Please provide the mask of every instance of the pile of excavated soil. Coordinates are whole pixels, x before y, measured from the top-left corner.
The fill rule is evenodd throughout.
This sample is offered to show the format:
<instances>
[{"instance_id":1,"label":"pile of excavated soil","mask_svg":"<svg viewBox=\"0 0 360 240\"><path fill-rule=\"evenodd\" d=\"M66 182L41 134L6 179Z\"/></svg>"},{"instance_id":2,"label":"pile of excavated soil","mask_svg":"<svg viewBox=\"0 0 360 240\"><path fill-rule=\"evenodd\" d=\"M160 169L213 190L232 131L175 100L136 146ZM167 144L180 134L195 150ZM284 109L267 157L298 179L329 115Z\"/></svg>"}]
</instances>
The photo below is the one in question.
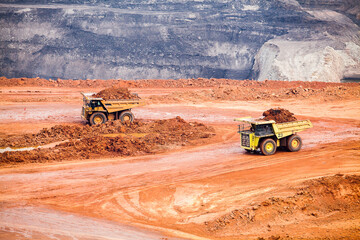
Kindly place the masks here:
<instances>
[{"instance_id":1,"label":"pile of excavated soil","mask_svg":"<svg viewBox=\"0 0 360 240\"><path fill-rule=\"evenodd\" d=\"M224 86L237 86L247 88L260 88L276 89L280 88L295 89L300 87L306 89L310 88L313 89L321 89L327 87L350 87L359 86L359 83L336 83L314 82L288 81L284 81L268 80L264 81L246 80L216 79L213 78L209 79L202 78L182 79L175 80L171 79L157 79L135 80L127 80L115 79L101 80L97 79L91 80L64 80L62 79L50 80L39 78L12 78L0 77L0 86L26 86L53 87L76 88L108 88L116 85L119 86L129 88L204 88Z\"/></svg>"},{"instance_id":2,"label":"pile of excavated soil","mask_svg":"<svg viewBox=\"0 0 360 240\"><path fill-rule=\"evenodd\" d=\"M167 146L174 145L184 146L190 144L195 144L202 139L209 139L215 135L213 128L197 122L185 122L180 116L172 119L152 121L147 122L137 121L133 123L122 124L121 121L112 121L105 124L93 126L74 126L58 125L48 129L43 129L37 134L30 134L19 136L13 136L5 139L1 139L1 147L18 147L35 146L57 141L62 140L69 140L51 148L40 148L28 151L7 152L0 154L0 165L9 164L35 162L60 161L71 159L83 159L94 158L102 156L129 156L153 153L164 150Z\"/></svg>"},{"instance_id":3,"label":"pile of excavated soil","mask_svg":"<svg viewBox=\"0 0 360 240\"><path fill-rule=\"evenodd\" d=\"M193 136L187 136L190 137L198 138L201 131L208 132L214 132L213 128L205 126L204 124L195 122L187 122L179 117L171 119L151 121L145 122L140 120L136 120L132 123L123 123L120 121L109 121L104 124L91 126L87 125L56 125L50 128L45 128L35 134L29 134L9 136L5 138L0 139L0 148L11 147L19 148L24 147L33 147L66 140L71 139L75 139L90 138L96 136L112 134L122 134L145 133L149 133L154 134L159 133L171 136L172 132L176 133L181 132L185 137L192 132Z\"/></svg>"},{"instance_id":4,"label":"pile of excavated soil","mask_svg":"<svg viewBox=\"0 0 360 240\"><path fill-rule=\"evenodd\" d=\"M338 175L307 181L302 184L302 187L298 187L296 193L292 196L279 198L275 197L270 198L258 204L253 203L251 207L236 209L215 220L204 222L204 226L211 236L215 236L220 239L223 236L231 237L231 233L238 236L238 233L245 232L251 228L255 228L270 230L278 226L282 227L284 234L286 234L286 226L293 224L303 226L309 221L317 220L320 224L321 219L327 223L325 225L331 226L331 216L338 213L335 222L342 218L344 221L353 219L354 216L349 213L360 213L360 176L356 175L345 176L338 174ZM340 232L340 235L345 239L358 239L353 237L360 232L356 231Z\"/></svg>"},{"instance_id":5,"label":"pile of excavated soil","mask_svg":"<svg viewBox=\"0 0 360 240\"><path fill-rule=\"evenodd\" d=\"M322 99L331 100L360 98L360 84L356 84L340 86L330 84L320 83L309 85L311 87L305 87L298 83L298 87L293 87L287 82L283 82L282 86L279 81L255 82L246 86L246 81L242 81L244 85L242 86L217 86L211 89L199 90L190 90L173 92L168 95L154 96L149 97L149 102L156 103L168 102L172 103L183 102L190 102L219 101L240 101L272 99L287 99L291 98L314 99Z\"/></svg>"},{"instance_id":6,"label":"pile of excavated soil","mask_svg":"<svg viewBox=\"0 0 360 240\"><path fill-rule=\"evenodd\" d=\"M69 139L78 139L85 136L93 136L102 133L95 130L97 128L92 128L88 125L84 126L60 125L57 125L50 128L44 128L39 132L35 134L29 134L9 136L5 138L0 139L0 147L4 148L5 147L31 147L48 144L53 142L57 142L62 141Z\"/></svg>"},{"instance_id":7,"label":"pile of excavated soil","mask_svg":"<svg viewBox=\"0 0 360 240\"><path fill-rule=\"evenodd\" d=\"M7 152L0 154L1 158L1 164L11 164L22 163L37 162L60 161L71 159L85 159L94 158L102 156L127 156L151 153L155 143L154 141L148 141L144 139L129 138L120 136L112 137L112 138L101 136L96 136L92 137L86 137L79 140L71 139L70 141L59 144L53 148L43 149L35 149L30 151L16 152Z\"/></svg>"},{"instance_id":8,"label":"pile of excavated soil","mask_svg":"<svg viewBox=\"0 0 360 240\"><path fill-rule=\"evenodd\" d=\"M60 79L54 80L49 80L38 78L16 78L8 79L4 77L0 77L0 86L14 87L31 87L78 88L92 88L96 89L113 88L175 88L184 90L170 93L169 95L151 96L147 101L151 103L163 103L192 102L196 103L206 101L237 101L258 100L271 99L276 100L280 99L307 98L311 99L332 100L360 98L360 83L336 83L314 82L288 81L282 81L268 80L264 81L244 80L216 79L206 79L202 78L194 79L163 80L159 79L147 80L118 80L114 79L104 80L64 80ZM50 96L43 97L40 92L20 99L22 101L65 101L66 97L59 98ZM14 99L11 93L5 93L5 101L13 101ZM113 96L117 94L110 94L109 98L118 98L127 99L123 96ZM70 101L75 99L80 100L80 94L67 99ZM19 101L18 97L14 101ZM129 96L126 98L134 98Z\"/></svg>"},{"instance_id":9,"label":"pile of excavated soil","mask_svg":"<svg viewBox=\"0 0 360 240\"><path fill-rule=\"evenodd\" d=\"M295 115L288 110L281 108L274 108L276 109L271 109L267 110L264 112L263 113L264 118L262 119L269 121L269 120L273 120L277 123L281 123L294 121L298 120L293 116Z\"/></svg>"},{"instance_id":10,"label":"pile of excavated soil","mask_svg":"<svg viewBox=\"0 0 360 240\"><path fill-rule=\"evenodd\" d=\"M130 92L127 88L119 87L112 87L103 90L93 95L93 97L102 98L105 100L118 99L140 99L137 95L130 93Z\"/></svg>"}]
</instances>

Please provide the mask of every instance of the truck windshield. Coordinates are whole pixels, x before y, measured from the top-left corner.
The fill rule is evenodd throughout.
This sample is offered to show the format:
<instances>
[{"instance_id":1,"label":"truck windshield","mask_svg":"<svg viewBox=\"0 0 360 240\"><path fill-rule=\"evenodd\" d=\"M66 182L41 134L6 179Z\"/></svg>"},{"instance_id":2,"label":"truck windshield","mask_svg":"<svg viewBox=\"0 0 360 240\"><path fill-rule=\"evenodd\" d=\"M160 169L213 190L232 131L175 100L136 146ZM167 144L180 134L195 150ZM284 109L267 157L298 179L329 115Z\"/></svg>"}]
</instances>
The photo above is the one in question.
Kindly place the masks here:
<instances>
[{"instance_id":1,"label":"truck windshield","mask_svg":"<svg viewBox=\"0 0 360 240\"><path fill-rule=\"evenodd\" d=\"M274 132L271 124L264 124L262 125L256 125L255 131L255 135L257 136L272 135L274 134Z\"/></svg>"},{"instance_id":2,"label":"truck windshield","mask_svg":"<svg viewBox=\"0 0 360 240\"><path fill-rule=\"evenodd\" d=\"M95 100L91 100L93 101L90 101L90 106L93 108L101 106L101 105L100 101Z\"/></svg>"}]
</instances>

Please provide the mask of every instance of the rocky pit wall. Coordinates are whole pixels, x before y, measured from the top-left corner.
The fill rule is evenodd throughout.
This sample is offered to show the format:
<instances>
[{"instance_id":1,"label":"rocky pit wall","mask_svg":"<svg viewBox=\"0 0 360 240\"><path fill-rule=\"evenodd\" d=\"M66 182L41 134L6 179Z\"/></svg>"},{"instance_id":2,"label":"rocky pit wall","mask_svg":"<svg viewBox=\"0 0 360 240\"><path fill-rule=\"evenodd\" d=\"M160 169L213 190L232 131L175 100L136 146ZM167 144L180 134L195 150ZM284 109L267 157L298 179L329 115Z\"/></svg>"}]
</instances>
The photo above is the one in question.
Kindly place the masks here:
<instances>
[{"instance_id":1,"label":"rocky pit wall","mask_svg":"<svg viewBox=\"0 0 360 240\"><path fill-rule=\"evenodd\" d=\"M242 79L249 78L261 80L267 79L338 82L345 76L360 73L359 56L359 3L355 0L330 0L312 1L296 0L248 1L242 0L196 1L185 0L173 1L156 1L144 0L139 2L127 1L83 1L54 0L37 2L28 0L23 1L3 0L0 6L0 76L17 77L71 78L75 79L88 78L109 79L113 78L132 79L157 78L165 79L198 77Z\"/></svg>"}]
</instances>

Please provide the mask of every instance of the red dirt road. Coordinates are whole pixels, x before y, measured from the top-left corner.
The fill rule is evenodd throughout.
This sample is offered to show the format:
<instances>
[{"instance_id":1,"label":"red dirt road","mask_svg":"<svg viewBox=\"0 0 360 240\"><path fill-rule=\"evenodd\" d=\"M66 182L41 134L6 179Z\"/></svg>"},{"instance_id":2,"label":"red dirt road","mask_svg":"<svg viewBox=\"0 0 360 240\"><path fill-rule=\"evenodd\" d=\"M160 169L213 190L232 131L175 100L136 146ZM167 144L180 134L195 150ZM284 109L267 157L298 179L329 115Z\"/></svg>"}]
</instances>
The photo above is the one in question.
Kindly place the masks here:
<instances>
[{"instance_id":1,"label":"red dirt road","mask_svg":"<svg viewBox=\"0 0 360 240\"><path fill-rule=\"evenodd\" d=\"M322 101L294 97L286 100L271 99L252 101L221 101L189 103L166 103L152 104L133 110L136 117L144 119L162 119L180 116L186 120L199 121L215 128L216 135L207 145L176 147L164 153L133 157L105 158L8 166L0 169L0 239L220 239L342 239L360 239L360 207L356 192L351 192L343 182L341 196L353 197L352 204L333 206L325 210L320 207L315 209L309 202L296 197L297 201L308 204L308 208L284 205L270 199L285 199L299 196L300 188L321 177L330 177L336 174L360 175L360 119L360 98ZM42 128L60 124L84 124L80 118L81 99L75 93L84 89L66 89L53 88L43 96L48 99L54 99L54 94L68 101L23 102L14 100L29 99L30 95L10 96L7 91L12 87L4 87L1 94L3 100L0 118L0 138L13 134L35 133ZM294 153L279 150L275 155L266 157L258 154L249 154L240 148L235 118L245 116L260 116L265 109L281 107L294 112L298 119L311 119L315 128L300 133L304 146L300 152ZM224 221L234 210L255 215L254 219L245 224L235 215ZM149 93L161 95L169 89L135 89L143 97ZM330 198L319 190L321 194L312 196L311 203L319 201L325 206ZM274 206L292 209L287 215L276 215ZM44 89L37 86L38 92Z\"/></svg>"}]
</instances>

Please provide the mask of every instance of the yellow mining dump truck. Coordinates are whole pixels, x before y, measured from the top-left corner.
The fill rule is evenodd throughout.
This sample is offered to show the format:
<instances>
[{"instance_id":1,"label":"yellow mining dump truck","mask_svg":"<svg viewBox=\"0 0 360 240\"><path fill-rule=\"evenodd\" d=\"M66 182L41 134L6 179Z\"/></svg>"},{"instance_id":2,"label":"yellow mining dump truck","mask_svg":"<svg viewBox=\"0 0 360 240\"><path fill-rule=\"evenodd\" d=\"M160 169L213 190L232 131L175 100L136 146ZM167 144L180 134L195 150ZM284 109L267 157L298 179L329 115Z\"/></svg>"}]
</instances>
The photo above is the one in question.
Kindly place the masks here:
<instances>
[{"instance_id":1,"label":"yellow mining dump truck","mask_svg":"<svg viewBox=\"0 0 360 240\"><path fill-rule=\"evenodd\" d=\"M312 127L312 123L308 120L296 121L281 123L277 123L273 120L267 121L259 119L254 119L250 117L244 118L238 118L233 120L243 122L244 123L239 125L239 132L241 136L241 147L245 149L246 151L251 152L259 150L265 155L271 155L275 153L278 147L286 147L289 151L293 152L301 150L302 144L302 140L296 133Z\"/></svg>"},{"instance_id":2,"label":"yellow mining dump truck","mask_svg":"<svg viewBox=\"0 0 360 240\"><path fill-rule=\"evenodd\" d=\"M114 120L119 119L123 122L128 121L132 122L134 120L134 116L131 111L132 108L140 106L145 105L145 103L139 99L129 99L109 100L105 100L102 98L91 97L96 93L81 93L83 97L82 118L89 121L90 125L100 124L104 123L109 120Z\"/></svg>"}]
</instances>

